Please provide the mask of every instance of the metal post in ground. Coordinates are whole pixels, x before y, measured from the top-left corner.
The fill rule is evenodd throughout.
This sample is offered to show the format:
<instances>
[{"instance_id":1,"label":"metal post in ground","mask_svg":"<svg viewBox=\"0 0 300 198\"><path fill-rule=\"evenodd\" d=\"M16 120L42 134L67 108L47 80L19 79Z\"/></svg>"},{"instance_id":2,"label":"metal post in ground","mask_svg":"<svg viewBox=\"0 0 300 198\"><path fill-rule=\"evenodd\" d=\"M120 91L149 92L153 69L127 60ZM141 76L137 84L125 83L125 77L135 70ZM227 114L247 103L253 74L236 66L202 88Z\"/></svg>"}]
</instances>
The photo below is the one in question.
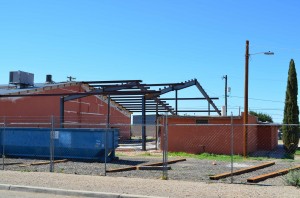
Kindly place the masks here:
<instances>
[{"instance_id":1,"label":"metal post in ground","mask_svg":"<svg viewBox=\"0 0 300 198\"><path fill-rule=\"evenodd\" d=\"M168 180L168 172L167 168L168 164L168 120L167 113L164 120L164 135L163 152L163 178L164 180Z\"/></svg>"},{"instance_id":2,"label":"metal post in ground","mask_svg":"<svg viewBox=\"0 0 300 198\"><path fill-rule=\"evenodd\" d=\"M5 135L6 131L5 133L6 125L6 120L4 116L3 121L3 126L2 141L2 145L3 143L2 148L2 170L6 169L5 168Z\"/></svg>"},{"instance_id":3,"label":"metal post in ground","mask_svg":"<svg viewBox=\"0 0 300 198\"><path fill-rule=\"evenodd\" d=\"M234 145L234 141L233 143L234 140L233 135L234 135L233 130L233 115L231 111L231 183L233 183L233 162L234 148L233 149Z\"/></svg>"},{"instance_id":4,"label":"metal post in ground","mask_svg":"<svg viewBox=\"0 0 300 198\"><path fill-rule=\"evenodd\" d=\"M107 149L107 132L108 128L106 128L105 131L105 142L104 140L105 148L105 152L104 163L105 161L104 174L106 177L107 173L107 152L108 154Z\"/></svg>"},{"instance_id":5,"label":"metal post in ground","mask_svg":"<svg viewBox=\"0 0 300 198\"><path fill-rule=\"evenodd\" d=\"M55 137L54 124L54 118L55 117L51 116L51 123L50 138L50 172L54 172L54 162L53 164L54 158L54 137L55 139L54 135Z\"/></svg>"}]
</instances>

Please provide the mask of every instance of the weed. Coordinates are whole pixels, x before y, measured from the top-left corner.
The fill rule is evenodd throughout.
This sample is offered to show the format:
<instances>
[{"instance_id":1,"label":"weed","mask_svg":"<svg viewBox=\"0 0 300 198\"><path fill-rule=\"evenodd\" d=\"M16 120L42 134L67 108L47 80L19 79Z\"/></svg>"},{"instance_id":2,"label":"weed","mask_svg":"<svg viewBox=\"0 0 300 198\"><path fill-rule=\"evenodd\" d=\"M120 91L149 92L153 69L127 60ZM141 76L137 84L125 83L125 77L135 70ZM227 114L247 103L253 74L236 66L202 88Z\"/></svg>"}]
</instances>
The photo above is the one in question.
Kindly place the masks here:
<instances>
[{"instance_id":1,"label":"weed","mask_svg":"<svg viewBox=\"0 0 300 198\"><path fill-rule=\"evenodd\" d=\"M290 185L298 187L300 187L300 170L294 170L292 171L291 171L287 174L285 178L287 183Z\"/></svg>"}]
</instances>

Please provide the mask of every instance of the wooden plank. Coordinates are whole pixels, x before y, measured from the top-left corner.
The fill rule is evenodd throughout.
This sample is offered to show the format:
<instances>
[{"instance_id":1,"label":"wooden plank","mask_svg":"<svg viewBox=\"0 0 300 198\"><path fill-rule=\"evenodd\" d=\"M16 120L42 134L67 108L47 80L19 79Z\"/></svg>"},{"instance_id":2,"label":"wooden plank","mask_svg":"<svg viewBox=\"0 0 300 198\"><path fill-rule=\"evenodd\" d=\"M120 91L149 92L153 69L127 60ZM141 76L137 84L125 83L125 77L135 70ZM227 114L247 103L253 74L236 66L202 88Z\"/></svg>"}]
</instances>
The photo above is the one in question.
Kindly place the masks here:
<instances>
[{"instance_id":1,"label":"wooden plank","mask_svg":"<svg viewBox=\"0 0 300 198\"><path fill-rule=\"evenodd\" d=\"M159 163L154 163L144 164L141 166L162 166L163 164L163 162L157 162ZM175 160L172 160L167 162L167 164L171 164L183 161L186 161L186 159L179 159Z\"/></svg>"},{"instance_id":2,"label":"wooden plank","mask_svg":"<svg viewBox=\"0 0 300 198\"><path fill-rule=\"evenodd\" d=\"M107 170L106 172L119 172L123 171L138 170L138 167L143 166L161 166L164 164L161 162L157 163L153 163L145 164L137 166L133 166L121 168ZM186 161L186 159L178 159L176 160L172 160L167 162L167 164L172 164L177 162Z\"/></svg>"},{"instance_id":3,"label":"wooden plank","mask_svg":"<svg viewBox=\"0 0 300 198\"><path fill-rule=\"evenodd\" d=\"M40 162L28 164L24 164L18 166L20 167L24 167L28 166L41 165L50 164L50 161L46 161L48 162ZM59 163L65 162L69 161L66 159L62 159L64 160L54 160L53 163Z\"/></svg>"},{"instance_id":4,"label":"wooden plank","mask_svg":"<svg viewBox=\"0 0 300 198\"><path fill-rule=\"evenodd\" d=\"M169 166L165 167L161 166L137 166L136 170L169 170L172 168Z\"/></svg>"},{"instance_id":5,"label":"wooden plank","mask_svg":"<svg viewBox=\"0 0 300 198\"><path fill-rule=\"evenodd\" d=\"M275 164L275 162L267 162L269 163L265 163L260 165L254 166L247 168L242 169L231 172L233 173L229 172L228 172L212 176L208 177L212 180L216 180L228 177L232 175L238 175L254 171L260 169L271 166Z\"/></svg>"},{"instance_id":6,"label":"wooden plank","mask_svg":"<svg viewBox=\"0 0 300 198\"><path fill-rule=\"evenodd\" d=\"M120 172L125 171L136 170L136 166L130 166L132 167L128 167L113 169L108 170L105 172Z\"/></svg>"},{"instance_id":7,"label":"wooden plank","mask_svg":"<svg viewBox=\"0 0 300 198\"><path fill-rule=\"evenodd\" d=\"M9 165L15 165L24 164L21 162L13 162L11 163L4 163L4 166ZM3 164L0 164L0 166L3 166Z\"/></svg>"},{"instance_id":8,"label":"wooden plank","mask_svg":"<svg viewBox=\"0 0 300 198\"><path fill-rule=\"evenodd\" d=\"M275 177L280 176L286 174L290 171L293 170L300 169L300 165L287 169L283 169L273 172L265 174L250 178L247 179L247 182L253 183L257 183L261 181L266 180L266 179Z\"/></svg>"}]
</instances>

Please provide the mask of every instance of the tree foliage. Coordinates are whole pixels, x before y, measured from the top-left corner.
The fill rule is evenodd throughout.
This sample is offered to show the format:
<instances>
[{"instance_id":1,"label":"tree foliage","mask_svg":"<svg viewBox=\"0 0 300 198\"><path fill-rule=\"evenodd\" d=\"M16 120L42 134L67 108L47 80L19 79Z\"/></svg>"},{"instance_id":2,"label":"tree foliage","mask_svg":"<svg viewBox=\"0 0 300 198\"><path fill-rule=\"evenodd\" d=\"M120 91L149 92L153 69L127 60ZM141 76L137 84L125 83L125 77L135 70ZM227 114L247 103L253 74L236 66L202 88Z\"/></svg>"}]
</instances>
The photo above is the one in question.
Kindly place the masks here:
<instances>
[{"instance_id":1,"label":"tree foliage","mask_svg":"<svg viewBox=\"0 0 300 198\"><path fill-rule=\"evenodd\" d=\"M258 121L262 122L266 122L273 123L273 120L271 116L267 114L259 112L258 113L253 111L250 111L249 114L257 117L258 119Z\"/></svg>"},{"instance_id":2,"label":"tree foliage","mask_svg":"<svg viewBox=\"0 0 300 198\"><path fill-rule=\"evenodd\" d=\"M290 153L295 153L296 150L298 146L299 140L299 109L297 101L298 90L297 75L294 61L295 60L291 59L289 67L287 84L284 111L283 125L282 129L283 135L283 140L284 146L287 152Z\"/></svg>"}]
</instances>

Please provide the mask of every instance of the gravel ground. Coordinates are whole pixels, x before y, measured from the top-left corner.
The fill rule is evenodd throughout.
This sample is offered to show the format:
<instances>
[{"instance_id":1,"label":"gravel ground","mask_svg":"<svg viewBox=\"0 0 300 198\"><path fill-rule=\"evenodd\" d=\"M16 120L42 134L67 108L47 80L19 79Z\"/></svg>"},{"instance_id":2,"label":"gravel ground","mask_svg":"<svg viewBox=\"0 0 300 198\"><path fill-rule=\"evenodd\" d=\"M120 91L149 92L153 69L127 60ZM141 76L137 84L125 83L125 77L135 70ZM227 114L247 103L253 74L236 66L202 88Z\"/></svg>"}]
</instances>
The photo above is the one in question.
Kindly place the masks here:
<instances>
[{"instance_id":1,"label":"gravel ground","mask_svg":"<svg viewBox=\"0 0 300 198\"><path fill-rule=\"evenodd\" d=\"M231 168L231 162L223 162L219 161L217 162L209 160L200 160L189 158L184 162L179 162L169 165L172 169L167 172L169 180L175 180L196 182L217 183L231 183L231 177L219 180L210 180L209 176L226 172L230 172ZM82 162L66 161L68 162L54 164L54 172L61 173L83 175L92 175L105 176L105 163L94 163ZM112 169L132 166L141 165L148 163L162 162L161 154L150 154L141 156L141 153L133 152L125 152L119 154L119 160L107 163L107 170ZM290 160L273 159L276 163L275 165L262 169L233 177L233 182L239 184L247 184L247 178L275 171L277 170L289 168L300 164L299 160L294 161ZM40 165L20 167L17 163L28 164L40 162L45 162L44 160L18 159L5 158L5 163L4 170L8 170L26 172L49 172L50 168L50 164ZM130 170L132 171L127 171L112 173L107 173L107 176L114 177L141 178L152 179L158 179L162 178L163 171L147 170ZM285 175L273 178L258 183L263 185L282 186L287 185L285 181ZM269 161L255 161L246 160L248 161L234 162L234 170L264 163ZM0 168L2 168L2 158L0 158ZM169 156L168 160L173 160L179 158L170 158Z\"/></svg>"}]
</instances>

